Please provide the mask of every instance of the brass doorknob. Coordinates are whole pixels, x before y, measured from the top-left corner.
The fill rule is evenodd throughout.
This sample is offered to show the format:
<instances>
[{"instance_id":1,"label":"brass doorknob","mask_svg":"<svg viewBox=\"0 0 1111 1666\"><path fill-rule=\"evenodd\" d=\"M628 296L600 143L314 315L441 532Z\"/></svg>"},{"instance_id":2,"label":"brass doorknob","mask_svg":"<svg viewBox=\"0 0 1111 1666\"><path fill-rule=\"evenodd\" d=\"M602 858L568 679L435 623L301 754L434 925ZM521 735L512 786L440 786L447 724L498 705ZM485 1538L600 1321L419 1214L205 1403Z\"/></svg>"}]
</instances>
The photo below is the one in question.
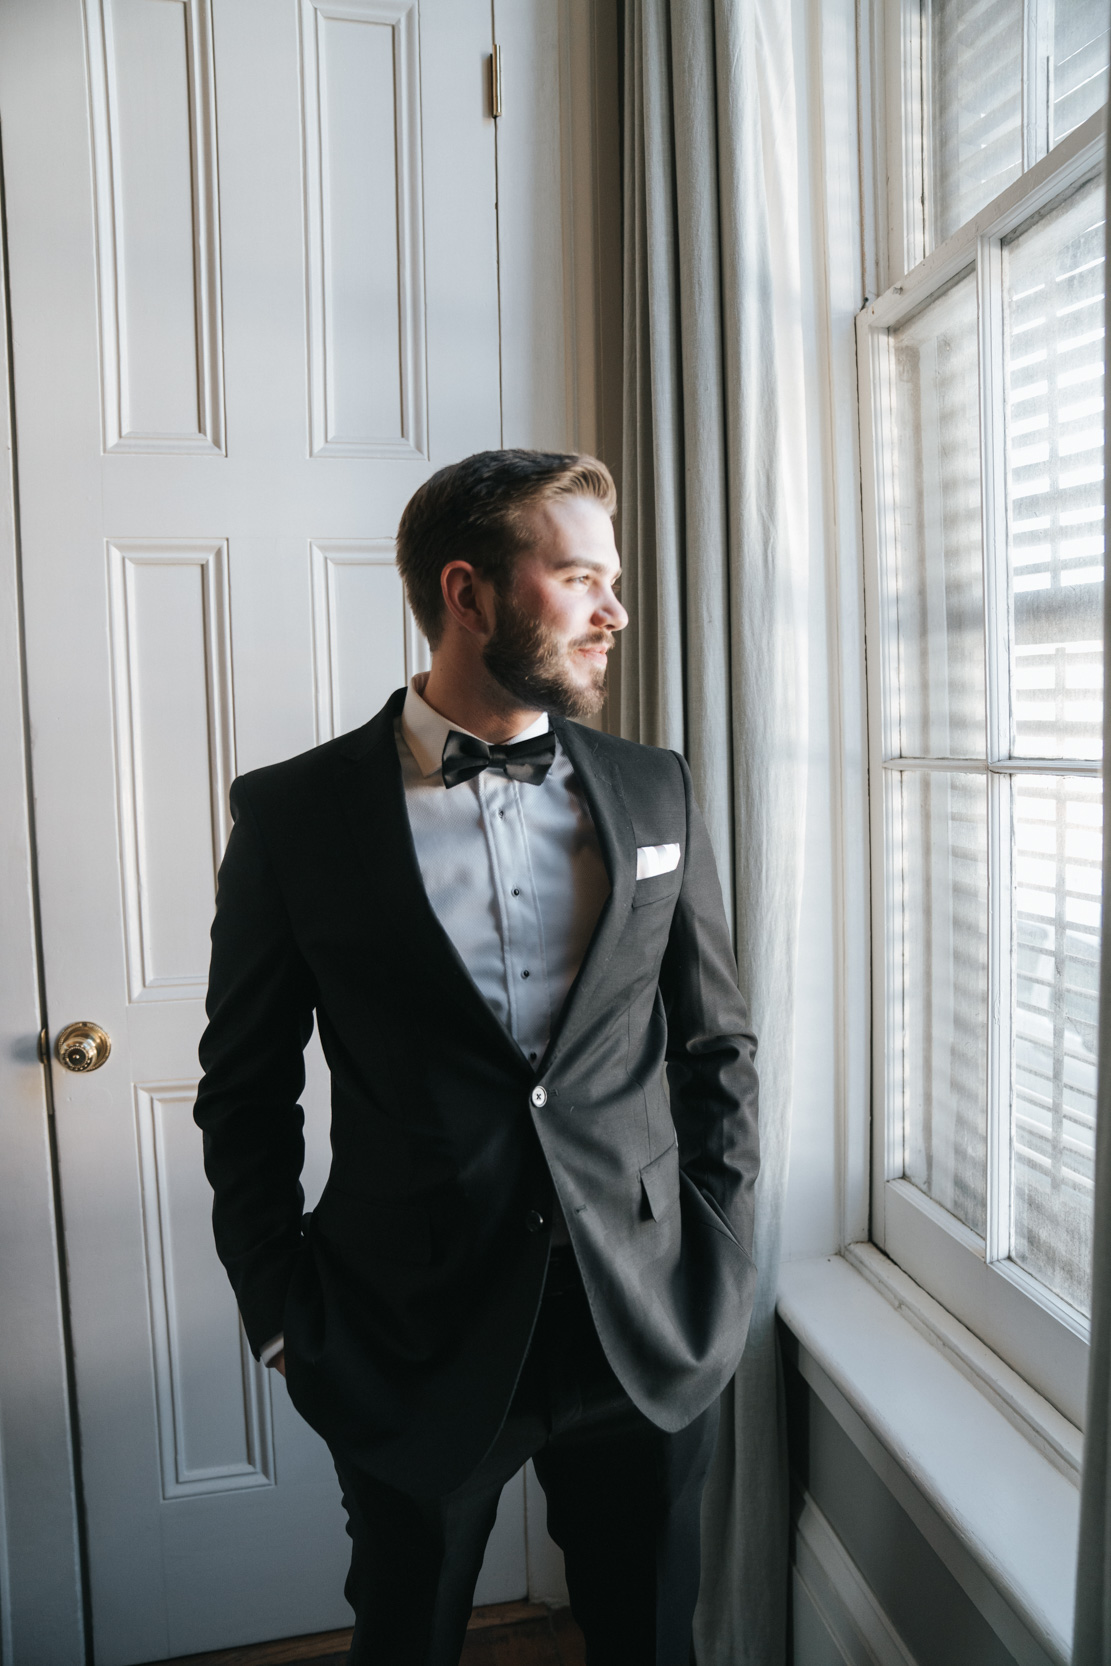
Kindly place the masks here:
<instances>
[{"instance_id":1,"label":"brass doorknob","mask_svg":"<svg viewBox=\"0 0 1111 1666\"><path fill-rule=\"evenodd\" d=\"M69 1025L58 1035L55 1045L55 1054L61 1066L72 1072L83 1073L98 1069L107 1059L111 1050L111 1042L107 1033L98 1025L90 1021L79 1021Z\"/></svg>"}]
</instances>

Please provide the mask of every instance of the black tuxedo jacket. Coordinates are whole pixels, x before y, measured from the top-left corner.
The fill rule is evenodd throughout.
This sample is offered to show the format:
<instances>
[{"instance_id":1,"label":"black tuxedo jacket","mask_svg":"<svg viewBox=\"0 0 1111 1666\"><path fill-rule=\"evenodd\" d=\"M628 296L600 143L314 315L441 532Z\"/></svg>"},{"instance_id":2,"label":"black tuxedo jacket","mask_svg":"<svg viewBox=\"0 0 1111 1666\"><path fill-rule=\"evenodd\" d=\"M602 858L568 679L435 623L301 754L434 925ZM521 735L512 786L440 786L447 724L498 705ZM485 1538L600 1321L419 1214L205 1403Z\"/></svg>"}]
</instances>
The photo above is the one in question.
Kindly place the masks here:
<instances>
[{"instance_id":1,"label":"black tuxedo jacket","mask_svg":"<svg viewBox=\"0 0 1111 1666\"><path fill-rule=\"evenodd\" d=\"M612 888L543 1060L532 1067L477 990L427 901L410 833L394 729L405 695L400 690L368 725L297 758L242 776L231 789L235 824L220 871L197 1121L203 1130L216 1240L255 1352L284 1329L289 1394L322 1435L379 1478L420 1496L448 1491L471 1473L493 1441L509 1405L538 1309L549 1249L555 1185L605 1354L634 1403L660 1428L679 1430L713 1401L738 1365L749 1321L755 1276L750 1256L757 1157L755 1046L740 996L713 856L682 758L555 720L590 806ZM301 1216L303 1050L315 1015L332 1079L331 1176L312 1216ZM676 870L636 881L637 846L679 844Z\"/></svg>"}]
</instances>

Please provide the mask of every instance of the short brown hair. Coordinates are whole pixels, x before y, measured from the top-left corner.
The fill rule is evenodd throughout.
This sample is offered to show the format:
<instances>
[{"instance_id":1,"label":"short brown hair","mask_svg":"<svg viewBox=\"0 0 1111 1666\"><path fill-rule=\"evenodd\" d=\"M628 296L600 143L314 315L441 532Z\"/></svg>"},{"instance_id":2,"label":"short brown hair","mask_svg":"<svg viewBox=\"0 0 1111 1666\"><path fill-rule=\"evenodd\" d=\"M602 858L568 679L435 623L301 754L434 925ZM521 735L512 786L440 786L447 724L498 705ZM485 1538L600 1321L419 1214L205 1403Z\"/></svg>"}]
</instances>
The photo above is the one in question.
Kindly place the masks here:
<instances>
[{"instance_id":1,"label":"short brown hair","mask_svg":"<svg viewBox=\"0 0 1111 1666\"><path fill-rule=\"evenodd\" d=\"M442 568L453 560L467 560L503 594L510 582L515 557L528 545L521 511L559 497L584 496L596 499L612 518L616 510L616 488L607 466L592 456L513 449L480 452L437 471L416 491L403 512L397 535L397 561L414 618L434 649L443 633L444 609L441 580Z\"/></svg>"}]
</instances>

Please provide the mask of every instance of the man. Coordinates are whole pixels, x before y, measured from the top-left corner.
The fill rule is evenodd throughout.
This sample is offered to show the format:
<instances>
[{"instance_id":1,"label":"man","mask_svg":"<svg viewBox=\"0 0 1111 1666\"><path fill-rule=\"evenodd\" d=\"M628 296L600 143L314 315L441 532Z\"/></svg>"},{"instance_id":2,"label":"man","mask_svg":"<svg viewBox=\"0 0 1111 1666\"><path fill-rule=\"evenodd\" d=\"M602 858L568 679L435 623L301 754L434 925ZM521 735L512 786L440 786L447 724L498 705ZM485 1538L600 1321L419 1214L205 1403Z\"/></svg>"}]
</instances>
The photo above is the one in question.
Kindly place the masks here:
<instances>
[{"instance_id":1,"label":"man","mask_svg":"<svg viewBox=\"0 0 1111 1666\"><path fill-rule=\"evenodd\" d=\"M284 1370L293 1403L331 1445L354 1543L347 1593L357 1615L351 1661L386 1666L455 1666L501 1486L532 1456L592 1666L687 1666L699 1573L699 1504L716 1431L716 1401L743 1351L755 1277L749 1255L757 1158L755 1048L740 997L712 854L683 759L579 726L602 707L607 655L628 618L615 593L614 486L605 466L587 457L512 451L483 453L436 473L411 499L398 530L398 560L413 613L432 647L432 666L360 730L234 783L234 829L221 867L197 1120L204 1131L216 1237L254 1351ZM317 1208L302 1220L302 1055L315 1015L331 1074L333 1168Z\"/></svg>"}]
</instances>

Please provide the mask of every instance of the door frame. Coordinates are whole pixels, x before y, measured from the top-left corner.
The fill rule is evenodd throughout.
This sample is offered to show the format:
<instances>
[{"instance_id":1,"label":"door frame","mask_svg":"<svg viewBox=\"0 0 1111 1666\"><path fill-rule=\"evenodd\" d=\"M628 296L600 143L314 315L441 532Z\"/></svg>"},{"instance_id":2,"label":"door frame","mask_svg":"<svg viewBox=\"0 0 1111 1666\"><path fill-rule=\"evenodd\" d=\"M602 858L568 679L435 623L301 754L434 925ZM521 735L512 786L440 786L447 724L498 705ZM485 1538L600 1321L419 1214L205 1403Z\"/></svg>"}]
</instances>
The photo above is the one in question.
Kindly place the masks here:
<instances>
[{"instance_id":1,"label":"door frame","mask_svg":"<svg viewBox=\"0 0 1111 1666\"><path fill-rule=\"evenodd\" d=\"M79 1448L73 1395L48 1067L39 1057L37 1038L50 1021L44 1009L36 906L33 804L23 666L16 453L13 413L2 155L0 148L0 932L0 1156L0 1336L18 1338L18 1347L0 1349L0 1666L84 1666L94 1658L83 1567ZM618 0L559 0L556 78L551 82L530 46L546 37L552 0L493 0L495 31L504 53L506 115L499 127L499 272L503 300L518 299L517 328L502 345L503 445L592 450L607 462L621 485L621 276ZM562 267L535 261L538 216L523 212L531 194L521 175L531 156L554 154L560 165L545 194L562 239ZM514 335L540 314L559 321L530 352L512 351ZM546 132L535 149L520 145L512 130L538 108ZM0 0L0 33L13 12L13 0ZM541 1566L529 1574L542 1586L550 1572ZM529 1492L530 1519L543 1505Z\"/></svg>"}]
</instances>

